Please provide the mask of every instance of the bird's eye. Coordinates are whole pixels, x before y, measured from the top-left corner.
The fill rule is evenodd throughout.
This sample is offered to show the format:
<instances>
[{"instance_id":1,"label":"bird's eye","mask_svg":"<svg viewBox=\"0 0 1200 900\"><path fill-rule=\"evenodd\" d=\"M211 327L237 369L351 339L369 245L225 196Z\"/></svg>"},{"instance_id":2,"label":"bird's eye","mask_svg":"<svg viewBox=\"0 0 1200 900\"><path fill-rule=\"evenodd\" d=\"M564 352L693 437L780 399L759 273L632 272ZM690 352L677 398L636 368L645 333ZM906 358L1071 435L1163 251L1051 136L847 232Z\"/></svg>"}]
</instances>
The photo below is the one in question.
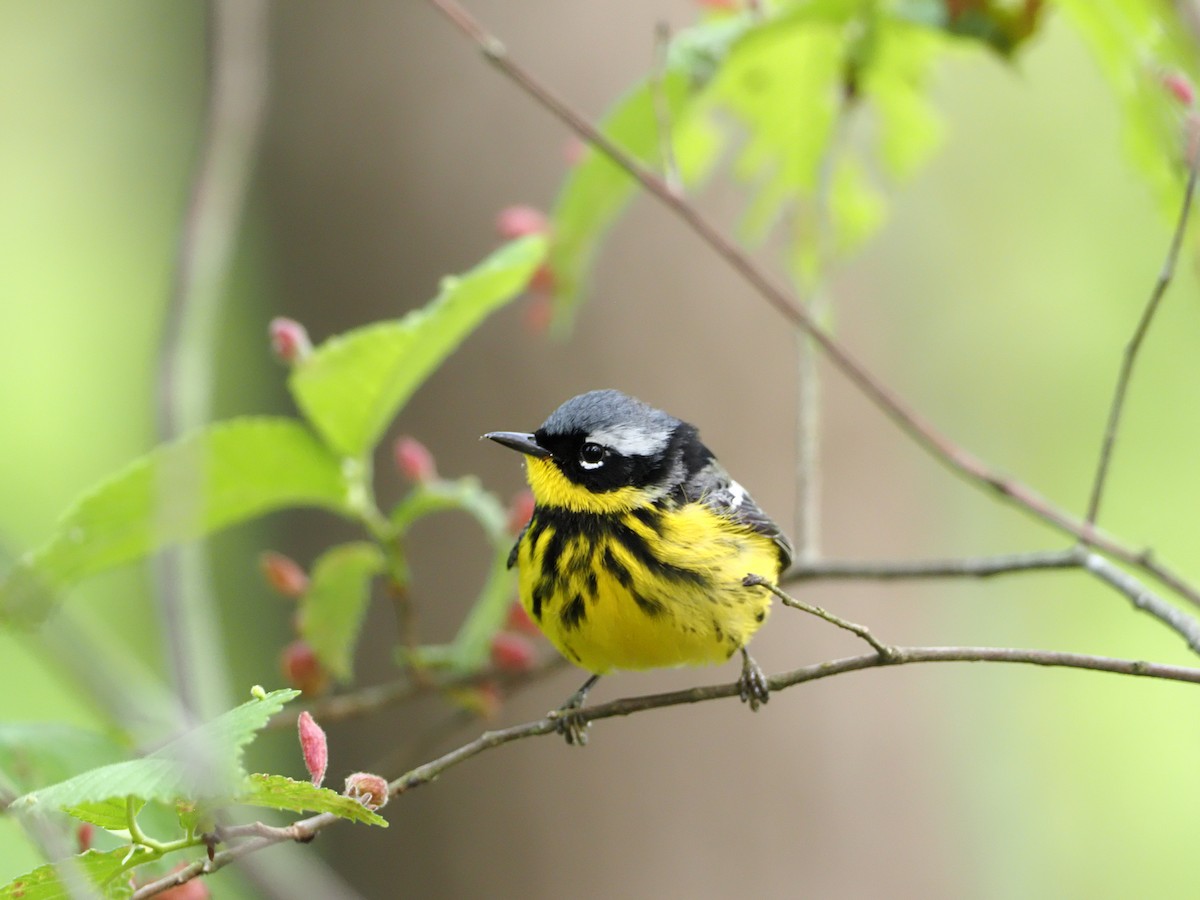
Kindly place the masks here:
<instances>
[{"instance_id":1,"label":"bird's eye","mask_svg":"<svg viewBox=\"0 0 1200 900\"><path fill-rule=\"evenodd\" d=\"M605 448L598 444L589 442L582 445L579 456L581 465L585 468L596 468L602 464L606 453Z\"/></svg>"}]
</instances>

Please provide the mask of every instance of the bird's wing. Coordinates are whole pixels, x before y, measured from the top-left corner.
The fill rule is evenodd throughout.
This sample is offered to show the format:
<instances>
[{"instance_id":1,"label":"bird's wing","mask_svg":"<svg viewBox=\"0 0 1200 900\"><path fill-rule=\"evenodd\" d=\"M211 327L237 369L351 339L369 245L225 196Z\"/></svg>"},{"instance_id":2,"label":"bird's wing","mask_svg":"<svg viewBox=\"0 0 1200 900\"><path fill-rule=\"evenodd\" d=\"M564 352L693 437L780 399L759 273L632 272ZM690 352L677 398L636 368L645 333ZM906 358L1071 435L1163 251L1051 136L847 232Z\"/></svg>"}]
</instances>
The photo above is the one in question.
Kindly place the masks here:
<instances>
[{"instance_id":1,"label":"bird's wing","mask_svg":"<svg viewBox=\"0 0 1200 900\"><path fill-rule=\"evenodd\" d=\"M772 539L775 543L779 553L781 571L790 565L794 552L790 541L780 528L757 504L741 484L735 481L714 457L710 455L705 464L693 472L680 487L684 499L702 501L716 512Z\"/></svg>"}]
</instances>

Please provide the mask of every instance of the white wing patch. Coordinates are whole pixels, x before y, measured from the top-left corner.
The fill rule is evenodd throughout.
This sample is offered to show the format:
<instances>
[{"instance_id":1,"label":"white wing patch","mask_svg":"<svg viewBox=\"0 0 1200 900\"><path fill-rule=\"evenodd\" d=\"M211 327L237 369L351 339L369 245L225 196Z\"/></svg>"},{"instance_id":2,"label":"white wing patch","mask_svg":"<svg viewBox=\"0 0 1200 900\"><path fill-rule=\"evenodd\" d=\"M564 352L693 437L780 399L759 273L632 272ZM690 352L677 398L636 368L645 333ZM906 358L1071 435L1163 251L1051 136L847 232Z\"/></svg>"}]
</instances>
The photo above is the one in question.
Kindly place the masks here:
<instances>
[{"instance_id":1,"label":"white wing patch","mask_svg":"<svg viewBox=\"0 0 1200 900\"><path fill-rule=\"evenodd\" d=\"M635 425L621 424L612 427L599 430L588 435L586 441L596 443L609 448L623 456L634 456L649 457L661 453L670 441L671 433L660 430L649 431Z\"/></svg>"},{"instance_id":2,"label":"white wing patch","mask_svg":"<svg viewBox=\"0 0 1200 900\"><path fill-rule=\"evenodd\" d=\"M730 497L729 508L731 511L736 510L740 507L747 496L747 493L743 486L737 481L731 481L728 487Z\"/></svg>"}]
</instances>

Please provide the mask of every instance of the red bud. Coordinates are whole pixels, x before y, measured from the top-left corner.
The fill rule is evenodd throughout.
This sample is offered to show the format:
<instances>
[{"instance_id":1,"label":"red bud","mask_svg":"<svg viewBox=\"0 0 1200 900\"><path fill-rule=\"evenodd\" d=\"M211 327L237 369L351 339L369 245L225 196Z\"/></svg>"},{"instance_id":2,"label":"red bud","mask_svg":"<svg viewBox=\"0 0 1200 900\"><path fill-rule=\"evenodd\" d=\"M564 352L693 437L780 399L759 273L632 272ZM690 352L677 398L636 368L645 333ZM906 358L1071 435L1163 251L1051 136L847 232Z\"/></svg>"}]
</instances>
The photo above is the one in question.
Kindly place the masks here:
<instances>
[{"instance_id":1,"label":"red bud","mask_svg":"<svg viewBox=\"0 0 1200 900\"><path fill-rule=\"evenodd\" d=\"M564 158L568 166L574 166L581 162L587 152L588 146L586 143L576 136L572 135L566 142L563 149Z\"/></svg>"},{"instance_id":2,"label":"red bud","mask_svg":"<svg viewBox=\"0 0 1200 900\"><path fill-rule=\"evenodd\" d=\"M328 751L326 735L322 728L318 725L308 711L302 711L298 718L298 727L299 739L306 768L314 786L320 787L324 780L328 762Z\"/></svg>"},{"instance_id":3,"label":"red bud","mask_svg":"<svg viewBox=\"0 0 1200 900\"><path fill-rule=\"evenodd\" d=\"M393 456L396 467L406 479L414 483L424 483L437 479L437 473L434 458L428 449L417 439L407 436L401 436L393 444Z\"/></svg>"},{"instance_id":4,"label":"red bud","mask_svg":"<svg viewBox=\"0 0 1200 900\"><path fill-rule=\"evenodd\" d=\"M1195 87L1187 75L1177 70L1170 70L1161 73L1160 80L1165 89L1181 103L1186 106L1193 106L1195 98Z\"/></svg>"},{"instance_id":5,"label":"red bud","mask_svg":"<svg viewBox=\"0 0 1200 900\"><path fill-rule=\"evenodd\" d=\"M79 825L76 833L78 849L79 854L91 850L95 827L90 823L85 822Z\"/></svg>"},{"instance_id":6,"label":"red bud","mask_svg":"<svg viewBox=\"0 0 1200 900\"><path fill-rule=\"evenodd\" d=\"M534 499L530 490L524 490L515 494L511 499L508 506L507 527L510 534L517 536L531 519L534 511Z\"/></svg>"},{"instance_id":7,"label":"red bud","mask_svg":"<svg viewBox=\"0 0 1200 900\"><path fill-rule=\"evenodd\" d=\"M366 807L371 810L377 810L385 806L389 798L388 785L386 780L380 776L369 773L359 772L351 775L346 779L344 795L358 800Z\"/></svg>"},{"instance_id":8,"label":"red bud","mask_svg":"<svg viewBox=\"0 0 1200 900\"><path fill-rule=\"evenodd\" d=\"M531 333L538 336L545 334L549 329L552 323L554 314L552 296L547 292L537 292L530 295L523 311L523 323L526 329Z\"/></svg>"},{"instance_id":9,"label":"red bud","mask_svg":"<svg viewBox=\"0 0 1200 900\"><path fill-rule=\"evenodd\" d=\"M269 586L282 596L292 598L300 597L306 592L309 582L308 575L298 563L286 555L272 551L266 551L260 555L260 568Z\"/></svg>"},{"instance_id":10,"label":"red bud","mask_svg":"<svg viewBox=\"0 0 1200 900\"><path fill-rule=\"evenodd\" d=\"M534 637L541 636L541 631L520 602L514 602L509 609L505 624L505 630Z\"/></svg>"},{"instance_id":11,"label":"red bud","mask_svg":"<svg viewBox=\"0 0 1200 900\"><path fill-rule=\"evenodd\" d=\"M545 214L535 208L525 205L515 205L504 208L498 215L496 221L496 230L502 238L513 239L528 235L545 233L548 226Z\"/></svg>"},{"instance_id":12,"label":"red bud","mask_svg":"<svg viewBox=\"0 0 1200 900\"><path fill-rule=\"evenodd\" d=\"M499 632L493 638L490 649L491 659L496 668L504 671L520 673L529 671L535 664L537 655L536 650L529 638L522 634L511 632Z\"/></svg>"},{"instance_id":13,"label":"red bud","mask_svg":"<svg viewBox=\"0 0 1200 900\"><path fill-rule=\"evenodd\" d=\"M298 639L287 646L282 653L281 666L284 676L290 685L299 689L307 696L319 696L328 688L329 677L312 648L305 640Z\"/></svg>"},{"instance_id":14,"label":"red bud","mask_svg":"<svg viewBox=\"0 0 1200 900\"><path fill-rule=\"evenodd\" d=\"M290 365L301 362L311 353L312 347L311 342L304 326L294 320L278 316L269 323L269 332L272 349L277 358Z\"/></svg>"},{"instance_id":15,"label":"red bud","mask_svg":"<svg viewBox=\"0 0 1200 900\"><path fill-rule=\"evenodd\" d=\"M211 896L209 890L204 882L198 878L193 878L188 881L165 890L155 896L161 900L207 900ZM186 867L187 863L180 863L171 872L177 872Z\"/></svg>"}]
</instances>

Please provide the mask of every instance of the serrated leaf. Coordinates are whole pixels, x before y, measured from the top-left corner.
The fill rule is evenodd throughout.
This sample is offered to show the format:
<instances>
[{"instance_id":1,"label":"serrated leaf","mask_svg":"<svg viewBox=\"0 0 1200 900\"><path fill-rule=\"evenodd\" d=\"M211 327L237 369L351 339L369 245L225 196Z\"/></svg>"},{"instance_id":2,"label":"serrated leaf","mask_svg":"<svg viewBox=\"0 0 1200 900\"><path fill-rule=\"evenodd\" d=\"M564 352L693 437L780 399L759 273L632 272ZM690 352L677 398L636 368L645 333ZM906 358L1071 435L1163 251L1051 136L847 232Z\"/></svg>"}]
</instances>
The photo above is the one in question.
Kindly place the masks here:
<instances>
[{"instance_id":1,"label":"serrated leaf","mask_svg":"<svg viewBox=\"0 0 1200 900\"><path fill-rule=\"evenodd\" d=\"M283 418L251 417L227 420L152 451L84 496L66 513L49 541L21 561L0 584L0 619L28 621L43 617L57 591L85 577L143 557L168 544L192 540L237 523L285 507L316 506L347 514L350 502L341 464L299 421Z\"/></svg>"},{"instance_id":2,"label":"serrated leaf","mask_svg":"<svg viewBox=\"0 0 1200 900\"><path fill-rule=\"evenodd\" d=\"M0 900L76 900L81 896L89 896L89 890L108 900L122 900L131 896L133 891L126 878L118 877L125 870L127 861L136 865L137 856L130 859L130 847L123 847L112 851L102 852L91 850L57 864L47 864L19 877L0 889Z\"/></svg>"},{"instance_id":3,"label":"serrated leaf","mask_svg":"<svg viewBox=\"0 0 1200 900\"><path fill-rule=\"evenodd\" d=\"M326 340L293 369L288 383L296 403L331 448L346 456L359 458L375 444L411 395L487 315L520 294L546 255L545 238L531 235L503 246L468 273L443 279L440 293L432 302L398 320L376 323Z\"/></svg>"},{"instance_id":4,"label":"serrated leaf","mask_svg":"<svg viewBox=\"0 0 1200 900\"><path fill-rule=\"evenodd\" d=\"M365 824L388 827L388 822L376 813L368 809L357 800L344 796L326 788L320 788L307 781L298 781L279 775L253 774L248 777L245 789L239 795L236 802L247 805L297 812L331 813L344 819Z\"/></svg>"},{"instance_id":5,"label":"serrated leaf","mask_svg":"<svg viewBox=\"0 0 1200 900\"><path fill-rule=\"evenodd\" d=\"M138 800L130 801L123 797L97 802L90 802L67 807L65 811L72 817L112 832L123 832L128 830L130 815L137 816L145 806L144 801Z\"/></svg>"},{"instance_id":6,"label":"serrated leaf","mask_svg":"<svg viewBox=\"0 0 1200 900\"><path fill-rule=\"evenodd\" d=\"M351 680L353 672L353 650L370 597L371 580L384 569L385 561L382 553L376 545L364 542L356 542L335 547L322 554L313 566L309 588L301 600L299 624L300 635L308 642L322 663L334 676L343 681Z\"/></svg>"},{"instance_id":7,"label":"serrated leaf","mask_svg":"<svg viewBox=\"0 0 1200 900\"><path fill-rule=\"evenodd\" d=\"M109 804L127 797L170 804L180 801L195 802L227 799L235 795L245 775L240 764L244 748L286 702L299 695L299 691L284 689L253 699L176 739L149 756L100 767L18 797L8 808L23 815L45 810L95 809L92 804Z\"/></svg>"},{"instance_id":8,"label":"serrated leaf","mask_svg":"<svg viewBox=\"0 0 1200 900\"><path fill-rule=\"evenodd\" d=\"M0 723L0 769L22 793L38 786L64 780L82 771L126 759L129 752L108 736L65 724L64 723Z\"/></svg>"}]
</instances>

